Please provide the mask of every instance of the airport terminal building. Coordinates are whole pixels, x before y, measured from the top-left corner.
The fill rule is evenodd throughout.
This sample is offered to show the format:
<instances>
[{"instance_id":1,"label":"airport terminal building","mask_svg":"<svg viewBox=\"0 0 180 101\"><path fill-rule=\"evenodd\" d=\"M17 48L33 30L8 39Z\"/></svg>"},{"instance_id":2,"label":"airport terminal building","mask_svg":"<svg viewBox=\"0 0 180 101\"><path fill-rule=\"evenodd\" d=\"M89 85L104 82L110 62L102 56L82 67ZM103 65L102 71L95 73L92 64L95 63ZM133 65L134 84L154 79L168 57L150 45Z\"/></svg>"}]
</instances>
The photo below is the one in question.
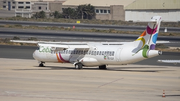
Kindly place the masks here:
<instances>
[{"instance_id":1,"label":"airport terminal building","mask_svg":"<svg viewBox=\"0 0 180 101\"><path fill-rule=\"evenodd\" d=\"M41 0L30 0L32 1L24 0L3 0L2 2L3 10L14 11L15 15L16 16L20 16L24 17L31 18L32 15L37 12L42 11L46 12L47 15L52 11L58 10L56 11L60 10L59 7L60 9L59 5L60 7L64 1L62 0L55 1L53 0L49 0L45 1Z\"/></svg>"},{"instance_id":2,"label":"airport terminal building","mask_svg":"<svg viewBox=\"0 0 180 101\"><path fill-rule=\"evenodd\" d=\"M44 10L48 16L51 12L57 11L62 12L64 8L75 8L80 5L85 4L90 4L94 6L95 6L96 19L105 20L114 20L131 21L135 22L140 21L148 21L151 16L157 15L162 16L163 20L164 21L169 22L176 22L180 21L180 0L30 0L32 1L24 0L1 0L0 2L1 9L9 11L14 11L14 16L19 16L26 17L30 18L34 13Z\"/></svg>"}]
</instances>

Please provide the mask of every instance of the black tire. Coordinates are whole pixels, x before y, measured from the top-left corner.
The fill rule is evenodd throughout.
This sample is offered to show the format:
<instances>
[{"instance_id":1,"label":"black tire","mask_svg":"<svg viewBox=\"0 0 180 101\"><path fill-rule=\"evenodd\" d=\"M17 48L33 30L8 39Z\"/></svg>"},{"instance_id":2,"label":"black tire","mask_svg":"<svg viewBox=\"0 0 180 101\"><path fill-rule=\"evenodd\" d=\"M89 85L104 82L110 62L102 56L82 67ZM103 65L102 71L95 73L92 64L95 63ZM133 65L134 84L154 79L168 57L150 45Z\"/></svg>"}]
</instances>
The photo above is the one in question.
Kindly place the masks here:
<instances>
[{"instance_id":1,"label":"black tire","mask_svg":"<svg viewBox=\"0 0 180 101\"><path fill-rule=\"evenodd\" d=\"M75 66L76 69L82 69L82 64L81 63L77 63Z\"/></svg>"},{"instance_id":2,"label":"black tire","mask_svg":"<svg viewBox=\"0 0 180 101\"><path fill-rule=\"evenodd\" d=\"M106 65L101 65L103 66L99 66L99 69L106 70L106 68L107 70Z\"/></svg>"},{"instance_id":3,"label":"black tire","mask_svg":"<svg viewBox=\"0 0 180 101\"><path fill-rule=\"evenodd\" d=\"M45 67L44 64L46 62L41 62L39 65L39 67Z\"/></svg>"},{"instance_id":4,"label":"black tire","mask_svg":"<svg viewBox=\"0 0 180 101\"><path fill-rule=\"evenodd\" d=\"M43 67L45 66L41 63L40 65L39 63L39 67Z\"/></svg>"}]
</instances>

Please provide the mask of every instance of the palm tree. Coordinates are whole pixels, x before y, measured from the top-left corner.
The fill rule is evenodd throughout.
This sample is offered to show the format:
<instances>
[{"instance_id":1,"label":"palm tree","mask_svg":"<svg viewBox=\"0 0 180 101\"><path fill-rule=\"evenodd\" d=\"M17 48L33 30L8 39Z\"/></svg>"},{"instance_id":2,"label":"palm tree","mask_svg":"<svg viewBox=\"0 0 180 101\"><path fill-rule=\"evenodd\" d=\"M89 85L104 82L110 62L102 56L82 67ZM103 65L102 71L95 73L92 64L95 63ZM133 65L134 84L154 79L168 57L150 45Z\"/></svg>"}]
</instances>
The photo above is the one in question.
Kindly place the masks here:
<instances>
[{"instance_id":1,"label":"palm tree","mask_svg":"<svg viewBox=\"0 0 180 101\"><path fill-rule=\"evenodd\" d=\"M65 8L63 11L63 16L64 14L65 18L69 18L70 19L73 15L74 17L75 12L74 14L75 10L71 8Z\"/></svg>"},{"instance_id":2,"label":"palm tree","mask_svg":"<svg viewBox=\"0 0 180 101\"><path fill-rule=\"evenodd\" d=\"M79 15L80 17L81 15L81 19L85 19L83 18L89 19L93 19L91 18L95 17L95 13L94 10L95 12L95 7L89 4L88 5L84 4L86 5L79 5L77 9L76 9Z\"/></svg>"},{"instance_id":3,"label":"palm tree","mask_svg":"<svg viewBox=\"0 0 180 101\"><path fill-rule=\"evenodd\" d=\"M63 14L64 18L68 18L71 19L71 18L75 19L79 18L84 19L84 18L89 19L95 18L95 7L89 4L88 5L84 4L86 5L80 5L75 9L70 8L66 8L63 10Z\"/></svg>"},{"instance_id":4,"label":"palm tree","mask_svg":"<svg viewBox=\"0 0 180 101\"><path fill-rule=\"evenodd\" d=\"M87 6L86 4L85 13L86 13L86 17L87 19L91 19L94 18L96 13L95 12L95 7L89 4Z\"/></svg>"},{"instance_id":5,"label":"palm tree","mask_svg":"<svg viewBox=\"0 0 180 101\"><path fill-rule=\"evenodd\" d=\"M84 9L86 5L79 5L77 9L76 10L81 17L82 20L84 17Z\"/></svg>"},{"instance_id":6,"label":"palm tree","mask_svg":"<svg viewBox=\"0 0 180 101\"><path fill-rule=\"evenodd\" d=\"M54 17L55 18L59 18L59 13L60 12L56 11L53 13Z\"/></svg>"},{"instance_id":7,"label":"palm tree","mask_svg":"<svg viewBox=\"0 0 180 101\"><path fill-rule=\"evenodd\" d=\"M39 14L38 12L39 18L46 18L46 15L44 11L40 11Z\"/></svg>"}]
</instances>

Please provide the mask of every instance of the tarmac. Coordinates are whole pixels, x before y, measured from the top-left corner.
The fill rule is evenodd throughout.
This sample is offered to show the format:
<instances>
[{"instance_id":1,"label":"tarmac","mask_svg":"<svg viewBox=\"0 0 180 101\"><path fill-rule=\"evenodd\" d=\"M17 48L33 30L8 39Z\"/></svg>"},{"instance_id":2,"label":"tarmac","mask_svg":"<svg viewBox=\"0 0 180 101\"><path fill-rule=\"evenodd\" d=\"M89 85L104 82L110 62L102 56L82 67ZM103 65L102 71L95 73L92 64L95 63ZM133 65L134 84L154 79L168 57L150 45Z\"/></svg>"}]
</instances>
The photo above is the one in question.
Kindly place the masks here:
<instances>
[{"instance_id":1,"label":"tarmac","mask_svg":"<svg viewBox=\"0 0 180 101\"><path fill-rule=\"evenodd\" d=\"M109 65L107 70L100 70L96 67L91 67L85 68L81 70L76 70L72 64L67 64L45 63L46 67L38 67L37 68L38 64L36 60L26 59L16 59L0 58L0 101L179 101L180 97L180 68L176 66L161 66L139 65L129 65L113 66ZM165 90L165 97L162 97L163 93L163 90Z\"/></svg>"},{"instance_id":2,"label":"tarmac","mask_svg":"<svg viewBox=\"0 0 180 101\"><path fill-rule=\"evenodd\" d=\"M36 60L32 60L32 54L36 47L24 46L14 46L0 45L0 101L180 101L180 65L169 64L159 63L155 62L159 59L179 59L180 53L163 52L163 55L159 56L139 62L135 64L123 65L114 66L110 65L107 66L108 70L100 70L96 67L85 67L81 70L76 70L72 64L66 64L46 63L45 66L47 67L38 67L38 64ZM57 32L36 30L32 30L10 29L0 28L1 32L1 38L11 38L17 36L22 39L26 39L30 37L35 37L39 39L52 40L62 40L100 41L105 40L112 41L125 41L134 40L134 37L138 37L138 35L132 36L123 35L118 38L116 33L111 35L112 39L109 35L105 34L104 38L100 35L96 33L92 35L92 33L87 34L86 32L83 36L83 32L68 32L63 31ZM179 37L158 37L158 39L165 40L174 41L175 39L179 42ZM168 43L168 46L179 47L180 44ZM166 97L162 97L164 92ZM7 12L6 16L11 12ZM112 35L116 36L112 38Z\"/></svg>"}]
</instances>

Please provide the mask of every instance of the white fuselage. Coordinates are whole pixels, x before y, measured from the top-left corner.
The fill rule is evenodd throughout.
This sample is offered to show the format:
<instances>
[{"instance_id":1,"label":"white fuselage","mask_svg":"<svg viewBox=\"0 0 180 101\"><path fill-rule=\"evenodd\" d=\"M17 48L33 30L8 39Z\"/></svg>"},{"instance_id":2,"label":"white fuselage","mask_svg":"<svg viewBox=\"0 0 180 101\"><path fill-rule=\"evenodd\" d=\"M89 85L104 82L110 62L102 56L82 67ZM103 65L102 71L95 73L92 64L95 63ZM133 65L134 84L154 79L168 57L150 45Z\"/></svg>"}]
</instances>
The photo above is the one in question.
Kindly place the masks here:
<instances>
[{"instance_id":1,"label":"white fuselage","mask_svg":"<svg viewBox=\"0 0 180 101\"><path fill-rule=\"evenodd\" d=\"M37 60L41 62L52 62L67 63L71 63L73 64L77 62L81 62L84 66L92 66L111 65L116 65L132 63L140 61L145 59L142 55L141 49L138 53L137 50L137 46L133 46L133 42L123 43L123 44L116 42L109 42L111 43L105 42L89 42L77 44L72 43L74 42L69 42L69 45L67 42L66 44L69 48L65 50L52 50L52 46L49 44L45 44L39 45L39 49L38 49L33 53L33 57ZM158 51L156 50L150 50L152 51L148 53L149 57L153 57L158 55ZM83 45L85 44L89 46L89 48L75 48L78 46Z\"/></svg>"}]
</instances>

